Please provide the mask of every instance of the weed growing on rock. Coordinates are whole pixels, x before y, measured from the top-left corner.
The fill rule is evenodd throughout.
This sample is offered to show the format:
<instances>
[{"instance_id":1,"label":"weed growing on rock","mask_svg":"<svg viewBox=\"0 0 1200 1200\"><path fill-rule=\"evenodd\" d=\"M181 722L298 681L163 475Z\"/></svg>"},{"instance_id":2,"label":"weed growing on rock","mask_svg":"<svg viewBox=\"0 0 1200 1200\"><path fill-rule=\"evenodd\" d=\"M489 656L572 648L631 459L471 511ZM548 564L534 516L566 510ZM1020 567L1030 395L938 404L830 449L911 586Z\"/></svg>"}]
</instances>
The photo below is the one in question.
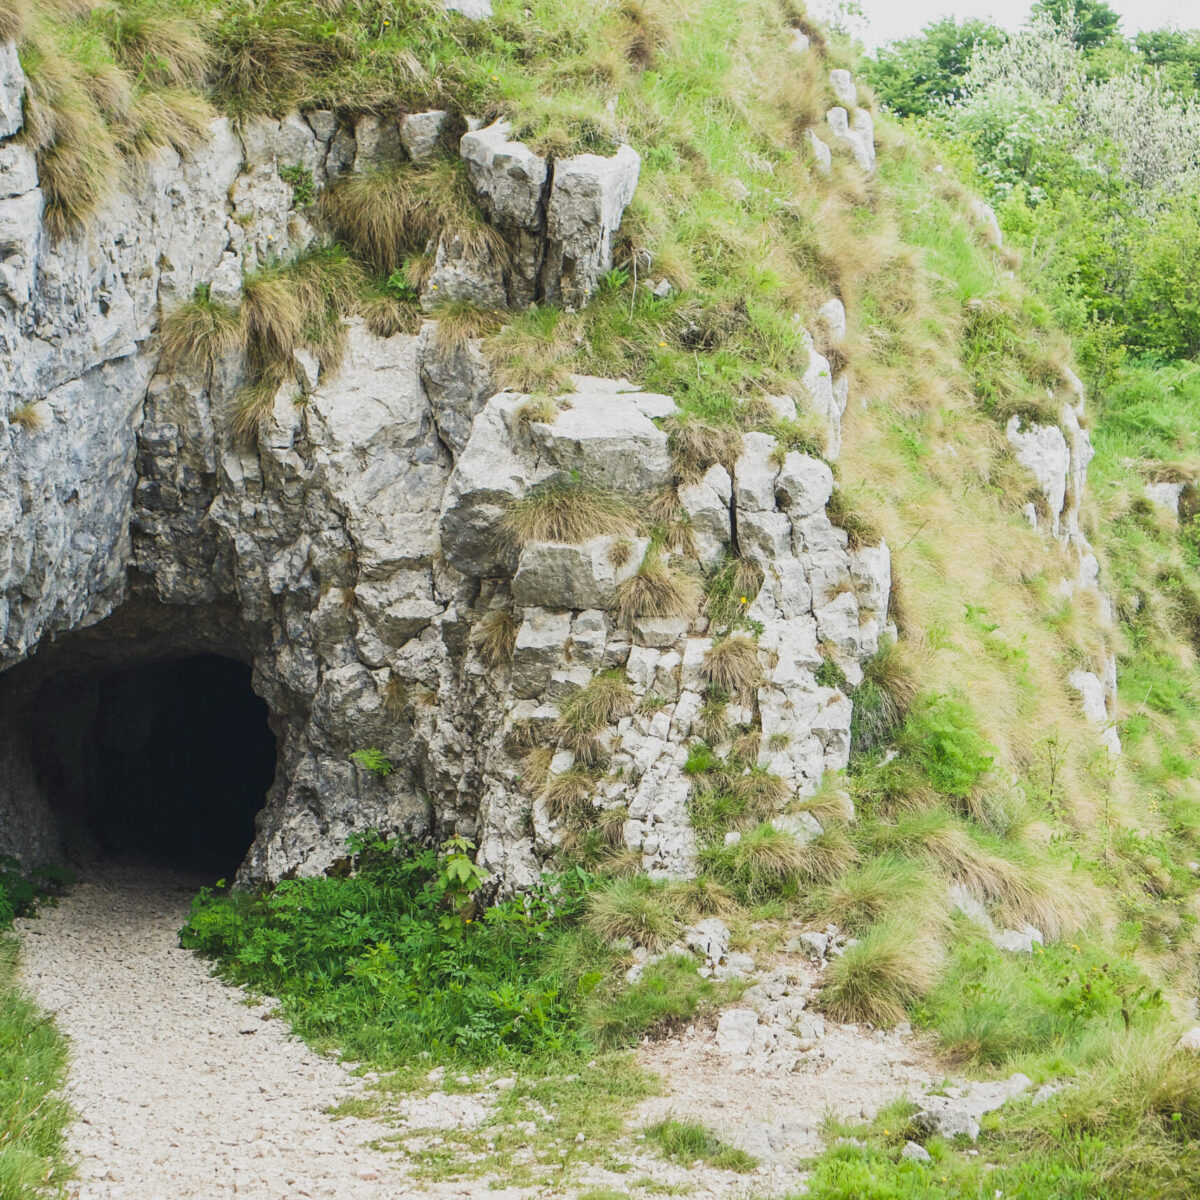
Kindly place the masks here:
<instances>
[{"instance_id":1,"label":"weed growing on rock","mask_svg":"<svg viewBox=\"0 0 1200 1200\"><path fill-rule=\"evenodd\" d=\"M472 630L470 639L472 647L487 664L494 668L511 663L518 631L518 625L512 612L506 608L493 608L483 615Z\"/></svg>"},{"instance_id":2,"label":"weed growing on rock","mask_svg":"<svg viewBox=\"0 0 1200 1200\"><path fill-rule=\"evenodd\" d=\"M702 584L692 574L673 569L663 562L660 554L651 547L647 552L637 572L616 586L610 609L618 626L627 627L638 618L690 619L697 613L702 593Z\"/></svg>"},{"instance_id":3,"label":"weed growing on rock","mask_svg":"<svg viewBox=\"0 0 1200 1200\"><path fill-rule=\"evenodd\" d=\"M638 521L635 508L624 498L586 484L576 479L550 481L536 487L511 504L501 520L502 535L518 547L537 541L578 543L604 535L631 536L637 532Z\"/></svg>"}]
</instances>

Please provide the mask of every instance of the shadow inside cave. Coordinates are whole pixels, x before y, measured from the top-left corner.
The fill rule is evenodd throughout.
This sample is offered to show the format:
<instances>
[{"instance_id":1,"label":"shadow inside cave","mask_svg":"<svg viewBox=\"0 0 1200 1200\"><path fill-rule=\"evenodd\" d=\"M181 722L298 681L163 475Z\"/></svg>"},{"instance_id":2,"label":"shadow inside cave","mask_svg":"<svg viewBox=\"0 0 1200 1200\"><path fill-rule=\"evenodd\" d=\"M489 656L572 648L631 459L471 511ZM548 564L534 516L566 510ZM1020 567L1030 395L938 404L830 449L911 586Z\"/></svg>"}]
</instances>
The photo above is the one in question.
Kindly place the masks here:
<instances>
[{"instance_id":1,"label":"shadow inside cave","mask_svg":"<svg viewBox=\"0 0 1200 1200\"><path fill-rule=\"evenodd\" d=\"M66 856L74 862L104 860L172 868L215 876L235 874L255 837L255 816L262 807L276 769L276 740L268 724L267 704L252 691L250 666L216 654L206 653L100 667L65 668L45 677L27 699L23 713L28 754Z\"/></svg>"}]
</instances>

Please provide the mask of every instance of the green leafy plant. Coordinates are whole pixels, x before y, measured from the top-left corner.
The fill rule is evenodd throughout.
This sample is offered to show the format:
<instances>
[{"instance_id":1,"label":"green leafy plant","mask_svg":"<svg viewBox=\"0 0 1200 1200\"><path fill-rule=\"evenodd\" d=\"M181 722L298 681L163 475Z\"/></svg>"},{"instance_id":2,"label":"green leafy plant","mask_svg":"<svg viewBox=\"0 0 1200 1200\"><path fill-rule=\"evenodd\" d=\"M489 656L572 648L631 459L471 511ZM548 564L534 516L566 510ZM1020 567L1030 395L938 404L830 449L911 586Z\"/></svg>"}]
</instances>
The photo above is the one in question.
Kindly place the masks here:
<instances>
[{"instance_id":1,"label":"green leafy plant","mask_svg":"<svg viewBox=\"0 0 1200 1200\"><path fill-rule=\"evenodd\" d=\"M349 756L365 770L382 778L389 776L395 769L394 765L378 748L372 747L354 751Z\"/></svg>"},{"instance_id":2,"label":"green leafy plant","mask_svg":"<svg viewBox=\"0 0 1200 1200\"><path fill-rule=\"evenodd\" d=\"M312 173L307 167L300 163L296 163L280 167L279 172L280 178L291 186L293 193L293 202L296 207L305 208L311 205L316 197L316 188Z\"/></svg>"}]
</instances>

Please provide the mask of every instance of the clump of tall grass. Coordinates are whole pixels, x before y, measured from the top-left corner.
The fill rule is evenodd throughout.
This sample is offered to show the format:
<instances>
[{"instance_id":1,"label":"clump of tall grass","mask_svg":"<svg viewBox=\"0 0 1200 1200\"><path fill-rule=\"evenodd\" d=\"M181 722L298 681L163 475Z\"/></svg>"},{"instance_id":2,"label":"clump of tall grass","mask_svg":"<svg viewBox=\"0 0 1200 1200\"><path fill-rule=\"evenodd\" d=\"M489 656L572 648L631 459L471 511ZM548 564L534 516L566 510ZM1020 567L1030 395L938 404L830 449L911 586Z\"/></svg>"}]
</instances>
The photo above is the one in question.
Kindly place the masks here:
<instances>
[{"instance_id":1,"label":"clump of tall grass","mask_svg":"<svg viewBox=\"0 0 1200 1200\"><path fill-rule=\"evenodd\" d=\"M638 514L630 502L619 496L574 479L554 479L535 487L511 504L500 522L501 536L518 547L540 541L578 543L603 535L634 535L638 528Z\"/></svg>"},{"instance_id":2,"label":"clump of tall grass","mask_svg":"<svg viewBox=\"0 0 1200 1200\"><path fill-rule=\"evenodd\" d=\"M686 571L676 569L663 562L660 554L652 547L646 553L637 571L616 586L610 608L618 625L626 627L636 618L664 618L689 619L697 614L702 593L702 586L698 578Z\"/></svg>"},{"instance_id":3,"label":"clump of tall grass","mask_svg":"<svg viewBox=\"0 0 1200 1200\"><path fill-rule=\"evenodd\" d=\"M595 735L631 711L635 702L633 692L622 673L613 671L598 674L585 685L572 692L561 704L556 730L564 745L578 754L590 744Z\"/></svg>"},{"instance_id":4,"label":"clump of tall grass","mask_svg":"<svg viewBox=\"0 0 1200 1200\"><path fill-rule=\"evenodd\" d=\"M470 638L471 644L485 663L494 668L511 662L518 632L518 624L512 612L506 608L493 608L483 615L472 630Z\"/></svg>"},{"instance_id":5,"label":"clump of tall grass","mask_svg":"<svg viewBox=\"0 0 1200 1200\"><path fill-rule=\"evenodd\" d=\"M914 921L890 920L873 926L828 965L817 1001L821 1010L840 1022L867 1022L879 1026L890 1026L904 1019L910 1006L924 998L937 983L943 959L943 951L936 938Z\"/></svg>"},{"instance_id":6,"label":"clump of tall grass","mask_svg":"<svg viewBox=\"0 0 1200 1200\"><path fill-rule=\"evenodd\" d=\"M730 472L742 452L742 431L734 425L715 425L696 418L682 417L669 417L662 423L668 434L668 444L676 477L683 483L693 482L701 477L714 465L724 465Z\"/></svg>"},{"instance_id":7,"label":"clump of tall grass","mask_svg":"<svg viewBox=\"0 0 1200 1200\"><path fill-rule=\"evenodd\" d=\"M679 932L678 914L670 891L653 883L645 875L614 880L593 890L588 898L585 918L590 928L609 943L625 939L658 953L675 940Z\"/></svg>"},{"instance_id":8,"label":"clump of tall grass","mask_svg":"<svg viewBox=\"0 0 1200 1200\"><path fill-rule=\"evenodd\" d=\"M387 277L401 269L410 255L420 254L443 234L460 240L466 255L497 263L506 261L507 247L501 234L484 220L477 207L462 164L446 160L425 167L405 164L347 176L324 189L318 202L318 211L332 232L380 276Z\"/></svg>"},{"instance_id":9,"label":"clump of tall grass","mask_svg":"<svg viewBox=\"0 0 1200 1200\"><path fill-rule=\"evenodd\" d=\"M731 695L746 695L759 685L763 676L756 643L749 636L734 634L715 642L706 653L703 662L703 672L710 684Z\"/></svg>"}]
</instances>

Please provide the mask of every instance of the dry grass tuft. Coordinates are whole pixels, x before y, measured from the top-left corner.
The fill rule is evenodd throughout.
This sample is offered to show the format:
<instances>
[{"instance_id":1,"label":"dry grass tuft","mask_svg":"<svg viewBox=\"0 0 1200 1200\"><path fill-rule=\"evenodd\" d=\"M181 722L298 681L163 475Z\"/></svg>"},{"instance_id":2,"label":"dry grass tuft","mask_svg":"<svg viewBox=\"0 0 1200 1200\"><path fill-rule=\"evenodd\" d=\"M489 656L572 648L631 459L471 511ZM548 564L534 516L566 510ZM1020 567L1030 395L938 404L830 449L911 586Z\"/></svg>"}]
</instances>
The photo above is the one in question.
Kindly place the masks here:
<instances>
[{"instance_id":1,"label":"dry grass tuft","mask_svg":"<svg viewBox=\"0 0 1200 1200\"><path fill-rule=\"evenodd\" d=\"M46 196L44 219L53 239L79 234L96 210L113 194L120 167L118 154L104 121L79 83L67 73L65 65L54 67L48 57L35 58L28 50L24 59L27 77L25 137L37 154L39 182Z\"/></svg>"},{"instance_id":2,"label":"dry grass tuft","mask_svg":"<svg viewBox=\"0 0 1200 1200\"><path fill-rule=\"evenodd\" d=\"M511 663L518 631L518 624L512 612L506 608L493 608L483 615L471 631L470 642L480 658L492 668L498 668Z\"/></svg>"},{"instance_id":3,"label":"dry grass tuft","mask_svg":"<svg viewBox=\"0 0 1200 1200\"><path fill-rule=\"evenodd\" d=\"M766 895L799 881L803 874L807 862L805 848L793 834L764 823L743 834L729 852L729 859L735 880L743 885L751 897Z\"/></svg>"},{"instance_id":4,"label":"dry grass tuft","mask_svg":"<svg viewBox=\"0 0 1200 1200\"><path fill-rule=\"evenodd\" d=\"M750 816L758 820L779 812L787 802L791 793L786 783L778 776L764 769L754 768L736 774L721 773L720 782L723 790Z\"/></svg>"},{"instance_id":5,"label":"dry grass tuft","mask_svg":"<svg viewBox=\"0 0 1200 1200\"><path fill-rule=\"evenodd\" d=\"M493 364L495 380L501 388L523 393L558 393L570 384L570 362L576 351L580 320L552 307L535 308L515 318L487 342L486 349Z\"/></svg>"},{"instance_id":6,"label":"dry grass tuft","mask_svg":"<svg viewBox=\"0 0 1200 1200\"><path fill-rule=\"evenodd\" d=\"M384 699L384 706L389 716L396 720L402 716L409 700L409 688L403 677L395 674L390 674L385 688Z\"/></svg>"},{"instance_id":7,"label":"dry grass tuft","mask_svg":"<svg viewBox=\"0 0 1200 1200\"><path fill-rule=\"evenodd\" d=\"M624 846L624 827L628 817L628 807L623 804L601 810L596 822L596 828L605 845L615 848L620 848Z\"/></svg>"},{"instance_id":8,"label":"dry grass tuft","mask_svg":"<svg viewBox=\"0 0 1200 1200\"><path fill-rule=\"evenodd\" d=\"M446 301L436 306L428 315L437 323L434 332L434 344L441 355L450 356L464 349L472 339L486 337L496 332L500 326L501 320L499 314L491 310L485 309L467 300Z\"/></svg>"},{"instance_id":9,"label":"dry grass tuft","mask_svg":"<svg viewBox=\"0 0 1200 1200\"><path fill-rule=\"evenodd\" d=\"M856 934L890 915L907 912L916 914L919 905L941 902L934 894L942 889L935 876L919 862L897 855L886 855L871 860L840 875L829 884L820 901L822 919L834 922Z\"/></svg>"},{"instance_id":10,"label":"dry grass tuft","mask_svg":"<svg viewBox=\"0 0 1200 1200\"><path fill-rule=\"evenodd\" d=\"M850 549L857 549L878 544L882 537L882 533L877 523L839 487L835 487L826 508L828 519L837 527L847 532Z\"/></svg>"},{"instance_id":11,"label":"dry grass tuft","mask_svg":"<svg viewBox=\"0 0 1200 1200\"><path fill-rule=\"evenodd\" d=\"M943 957L941 946L932 934L915 923L897 920L876 925L828 965L818 1000L819 1008L839 1023L866 1022L878 1026L890 1026L905 1018L908 1006L919 1002L936 985Z\"/></svg>"},{"instance_id":12,"label":"dry grass tuft","mask_svg":"<svg viewBox=\"0 0 1200 1200\"><path fill-rule=\"evenodd\" d=\"M606 535L631 536L636 533L638 523L636 510L628 501L616 495L574 480L552 480L534 488L510 506L500 522L500 537L520 548L532 542L559 542L575 544Z\"/></svg>"},{"instance_id":13,"label":"dry grass tuft","mask_svg":"<svg viewBox=\"0 0 1200 1200\"><path fill-rule=\"evenodd\" d=\"M39 431L45 427L46 422L44 413L40 406L35 402L30 401L19 404L9 413L8 420L11 425L30 433Z\"/></svg>"},{"instance_id":14,"label":"dry grass tuft","mask_svg":"<svg viewBox=\"0 0 1200 1200\"><path fill-rule=\"evenodd\" d=\"M631 712L635 704L635 697L623 674L617 670L596 675L586 686L578 688L561 703L557 727L559 733L564 739L573 734L594 734Z\"/></svg>"},{"instance_id":15,"label":"dry grass tuft","mask_svg":"<svg viewBox=\"0 0 1200 1200\"><path fill-rule=\"evenodd\" d=\"M0 0L0 40L21 42L32 27L34 15L31 0Z\"/></svg>"},{"instance_id":16,"label":"dry grass tuft","mask_svg":"<svg viewBox=\"0 0 1200 1200\"><path fill-rule=\"evenodd\" d=\"M938 809L912 817L888 829L884 844L909 852L918 852L950 879L961 884L1012 923L1030 922L1051 940L1078 930L1104 916L1107 906L1102 893L1084 875L1030 859L1028 853L1015 847L1006 855L979 842L947 813Z\"/></svg>"},{"instance_id":17,"label":"dry grass tuft","mask_svg":"<svg viewBox=\"0 0 1200 1200\"><path fill-rule=\"evenodd\" d=\"M202 369L226 355L242 348L244 344L244 330L239 312L231 307L214 302L201 292L192 299L164 317L161 329L161 344L163 360L168 364Z\"/></svg>"},{"instance_id":18,"label":"dry grass tuft","mask_svg":"<svg viewBox=\"0 0 1200 1200\"><path fill-rule=\"evenodd\" d=\"M555 749L549 746L532 746L523 754L523 782L527 791L533 795L545 788L550 778Z\"/></svg>"},{"instance_id":19,"label":"dry grass tuft","mask_svg":"<svg viewBox=\"0 0 1200 1200\"><path fill-rule=\"evenodd\" d=\"M589 800L595 782L591 771L583 764L576 764L564 771L550 777L547 782L543 794L551 819L577 819L587 813L591 806Z\"/></svg>"},{"instance_id":20,"label":"dry grass tuft","mask_svg":"<svg viewBox=\"0 0 1200 1200\"><path fill-rule=\"evenodd\" d=\"M733 634L713 644L706 654L703 663L704 675L711 684L731 695L744 695L758 686L762 679L762 669L759 661L757 644L749 637L739 634Z\"/></svg>"},{"instance_id":21,"label":"dry grass tuft","mask_svg":"<svg viewBox=\"0 0 1200 1200\"><path fill-rule=\"evenodd\" d=\"M131 157L144 158L160 146L169 146L182 155L190 153L200 146L208 134L213 112L205 97L182 88L162 88L149 91L139 91L133 95L127 120L115 130L116 144L122 153Z\"/></svg>"},{"instance_id":22,"label":"dry grass tuft","mask_svg":"<svg viewBox=\"0 0 1200 1200\"><path fill-rule=\"evenodd\" d=\"M719 464L731 471L742 451L742 433L735 425L719 426L710 424L695 418L672 416L661 423L668 434L670 451L675 474L679 482L690 483L700 478L713 466Z\"/></svg>"},{"instance_id":23,"label":"dry grass tuft","mask_svg":"<svg viewBox=\"0 0 1200 1200\"><path fill-rule=\"evenodd\" d=\"M426 316L416 304L385 293L373 293L360 299L359 311L367 328L374 336L385 339L401 334L412 335L418 333Z\"/></svg>"},{"instance_id":24,"label":"dry grass tuft","mask_svg":"<svg viewBox=\"0 0 1200 1200\"><path fill-rule=\"evenodd\" d=\"M645 875L614 880L595 889L588 898L586 920L594 932L610 943L626 939L635 946L642 946L653 953L660 952L674 941L678 932L678 918L669 890L654 885Z\"/></svg>"},{"instance_id":25,"label":"dry grass tuft","mask_svg":"<svg viewBox=\"0 0 1200 1200\"><path fill-rule=\"evenodd\" d=\"M702 875L694 879L668 884L668 891L683 920L692 923L707 916L728 917L737 912L737 902L726 888L709 877Z\"/></svg>"},{"instance_id":26,"label":"dry grass tuft","mask_svg":"<svg viewBox=\"0 0 1200 1200\"><path fill-rule=\"evenodd\" d=\"M532 396L520 403L514 411L514 417L519 428L526 430L535 423L552 424L558 416L560 410L557 402L550 396ZM614 565L622 565L614 562Z\"/></svg>"},{"instance_id":27,"label":"dry grass tuft","mask_svg":"<svg viewBox=\"0 0 1200 1200\"><path fill-rule=\"evenodd\" d=\"M204 32L204 24L195 13L172 15L140 9L115 13L109 24L108 37L118 63L139 80L159 86L186 86L199 87L203 85L213 58L212 50Z\"/></svg>"},{"instance_id":28,"label":"dry grass tuft","mask_svg":"<svg viewBox=\"0 0 1200 1200\"><path fill-rule=\"evenodd\" d=\"M795 810L809 812L825 829L837 823L848 824L854 820L855 814L853 799L843 786L838 774L828 770L823 777L820 785L815 793L811 796L801 798L794 806Z\"/></svg>"},{"instance_id":29,"label":"dry grass tuft","mask_svg":"<svg viewBox=\"0 0 1200 1200\"><path fill-rule=\"evenodd\" d=\"M693 576L670 568L652 548L647 553L637 572L615 587L610 609L618 626L628 628L635 618L667 618L690 619L696 615L703 592L701 582Z\"/></svg>"},{"instance_id":30,"label":"dry grass tuft","mask_svg":"<svg viewBox=\"0 0 1200 1200\"><path fill-rule=\"evenodd\" d=\"M844 827L836 826L828 829L802 846L796 872L804 881L814 884L830 884L857 862L859 855Z\"/></svg>"},{"instance_id":31,"label":"dry grass tuft","mask_svg":"<svg viewBox=\"0 0 1200 1200\"><path fill-rule=\"evenodd\" d=\"M318 202L318 212L335 235L371 266L376 275L389 276L401 269L409 255L422 254L429 243L443 236L460 240L464 256L494 263L507 262L507 246L499 232L485 222L476 205L462 165L446 161L426 167L403 165L346 177L325 189Z\"/></svg>"},{"instance_id":32,"label":"dry grass tuft","mask_svg":"<svg viewBox=\"0 0 1200 1200\"><path fill-rule=\"evenodd\" d=\"M729 736L731 729L728 713L728 702L720 697L709 697L705 701L700 710L694 726L695 732L711 746L716 746L725 741Z\"/></svg>"}]
</instances>

